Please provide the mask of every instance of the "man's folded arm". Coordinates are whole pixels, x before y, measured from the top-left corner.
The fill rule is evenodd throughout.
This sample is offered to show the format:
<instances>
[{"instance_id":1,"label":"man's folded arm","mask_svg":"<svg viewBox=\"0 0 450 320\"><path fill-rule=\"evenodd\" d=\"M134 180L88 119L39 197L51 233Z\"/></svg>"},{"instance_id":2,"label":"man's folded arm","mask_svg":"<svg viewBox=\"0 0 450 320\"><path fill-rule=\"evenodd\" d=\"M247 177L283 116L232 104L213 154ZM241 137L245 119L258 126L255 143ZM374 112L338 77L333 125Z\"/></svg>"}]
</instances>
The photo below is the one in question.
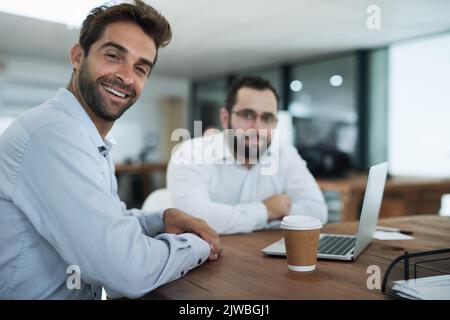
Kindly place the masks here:
<instances>
[{"instance_id":1,"label":"man's folded arm","mask_svg":"<svg viewBox=\"0 0 450 320\"><path fill-rule=\"evenodd\" d=\"M177 164L169 163L167 175L167 185L173 201L174 206L192 215L204 220L214 229L220 234L248 233L254 230L263 228L267 224L268 218L267 208L262 202L244 203L233 205L226 204L212 201L208 191L208 183L204 166L195 164Z\"/></svg>"},{"instance_id":2,"label":"man's folded arm","mask_svg":"<svg viewBox=\"0 0 450 320\"><path fill-rule=\"evenodd\" d=\"M55 123L38 129L34 134L24 156L23 161L11 199L21 211L25 214L39 234L46 239L68 265L79 265L82 280L92 285L103 285L111 297L125 296L132 297L141 296L163 284L175 280L200 263L206 260L210 252L210 247L205 241L191 234L175 235L162 234L153 239L144 234L138 220L131 216L124 216L120 201L104 188L106 177L100 172L102 157L97 157L95 148L87 135L76 125L69 123ZM93 151L86 151L87 145Z\"/></svg>"}]
</instances>

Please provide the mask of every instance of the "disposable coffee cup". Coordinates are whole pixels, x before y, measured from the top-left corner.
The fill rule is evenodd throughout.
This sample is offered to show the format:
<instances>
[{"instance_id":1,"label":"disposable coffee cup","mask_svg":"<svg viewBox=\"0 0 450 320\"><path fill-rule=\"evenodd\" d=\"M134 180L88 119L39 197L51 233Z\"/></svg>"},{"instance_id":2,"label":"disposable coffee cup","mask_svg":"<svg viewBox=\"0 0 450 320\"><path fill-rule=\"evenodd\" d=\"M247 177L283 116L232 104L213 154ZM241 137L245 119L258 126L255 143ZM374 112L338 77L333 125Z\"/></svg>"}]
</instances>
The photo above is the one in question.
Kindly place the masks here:
<instances>
[{"instance_id":1,"label":"disposable coffee cup","mask_svg":"<svg viewBox=\"0 0 450 320\"><path fill-rule=\"evenodd\" d=\"M307 216L297 215L291 215L283 218L281 225L283 232L287 256L288 268L290 270L303 272L315 270L317 261L317 254L320 235L320 231L323 226L319 219Z\"/></svg>"}]
</instances>

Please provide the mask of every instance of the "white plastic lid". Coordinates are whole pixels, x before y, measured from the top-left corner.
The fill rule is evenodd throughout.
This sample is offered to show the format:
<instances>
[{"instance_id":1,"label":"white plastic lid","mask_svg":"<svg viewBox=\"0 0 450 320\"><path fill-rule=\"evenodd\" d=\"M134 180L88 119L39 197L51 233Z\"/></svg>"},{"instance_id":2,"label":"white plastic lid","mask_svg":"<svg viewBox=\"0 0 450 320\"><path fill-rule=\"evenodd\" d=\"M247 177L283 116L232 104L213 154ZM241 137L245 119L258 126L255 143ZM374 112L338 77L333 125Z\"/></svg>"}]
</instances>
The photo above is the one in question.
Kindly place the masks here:
<instances>
[{"instance_id":1,"label":"white plastic lid","mask_svg":"<svg viewBox=\"0 0 450 320\"><path fill-rule=\"evenodd\" d=\"M308 230L321 229L323 226L320 220L316 218L308 216L298 215L290 215L284 217L282 222L281 223L281 228L283 229L296 230Z\"/></svg>"}]
</instances>

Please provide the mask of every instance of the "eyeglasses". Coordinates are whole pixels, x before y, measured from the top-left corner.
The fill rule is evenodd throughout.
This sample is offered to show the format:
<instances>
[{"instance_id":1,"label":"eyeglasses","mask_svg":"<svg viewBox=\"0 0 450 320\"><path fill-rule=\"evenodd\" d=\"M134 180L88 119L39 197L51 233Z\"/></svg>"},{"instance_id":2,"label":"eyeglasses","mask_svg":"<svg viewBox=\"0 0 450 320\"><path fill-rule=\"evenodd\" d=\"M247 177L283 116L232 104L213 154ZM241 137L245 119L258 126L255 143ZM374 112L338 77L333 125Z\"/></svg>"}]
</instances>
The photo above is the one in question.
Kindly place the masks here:
<instances>
[{"instance_id":1,"label":"eyeglasses","mask_svg":"<svg viewBox=\"0 0 450 320\"><path fill-rule=\"evenodd\" d=\"M268 126L274 126L278 121L278 119L276 115L272 113L268 112L263 113L261 114L257 114L254 110L248 109L243 109L232 113L237 115L240 118L245 121L251 122L250 121L254 122L259 117L262 123Z\"/></svg>"}]
</instances>

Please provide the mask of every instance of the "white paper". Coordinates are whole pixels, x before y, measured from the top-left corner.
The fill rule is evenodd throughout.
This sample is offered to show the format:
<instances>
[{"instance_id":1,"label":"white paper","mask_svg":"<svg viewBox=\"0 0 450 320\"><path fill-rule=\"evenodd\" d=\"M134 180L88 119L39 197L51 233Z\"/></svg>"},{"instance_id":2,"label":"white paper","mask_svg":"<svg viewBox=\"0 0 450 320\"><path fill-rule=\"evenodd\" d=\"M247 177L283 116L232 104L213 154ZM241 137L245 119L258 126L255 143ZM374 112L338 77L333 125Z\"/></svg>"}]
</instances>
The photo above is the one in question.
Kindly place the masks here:
<instances>
[{"instance_id":1,"label":"white paper","mask_svg":"<svg viewBox=\"0 0 450 320\"><path fill-rule=\"evenodd\" d=\"M438 276L399 281L395 281L392 289L399 295L403 297L408 299L435 300L450 300L450 275L444 275L442 276Z\"/></svg>"},{"instance_id":2,"label":"white paper","mask_svg":"<svg viewBox=\"0 0 450 320\"><path fill-rule=\"evenodd\" d=\"M413 240L414 238L415 237L398 232L397 232L375 231L374 236L375 239L380 240Z\"/></svg>"}]
</instances>

